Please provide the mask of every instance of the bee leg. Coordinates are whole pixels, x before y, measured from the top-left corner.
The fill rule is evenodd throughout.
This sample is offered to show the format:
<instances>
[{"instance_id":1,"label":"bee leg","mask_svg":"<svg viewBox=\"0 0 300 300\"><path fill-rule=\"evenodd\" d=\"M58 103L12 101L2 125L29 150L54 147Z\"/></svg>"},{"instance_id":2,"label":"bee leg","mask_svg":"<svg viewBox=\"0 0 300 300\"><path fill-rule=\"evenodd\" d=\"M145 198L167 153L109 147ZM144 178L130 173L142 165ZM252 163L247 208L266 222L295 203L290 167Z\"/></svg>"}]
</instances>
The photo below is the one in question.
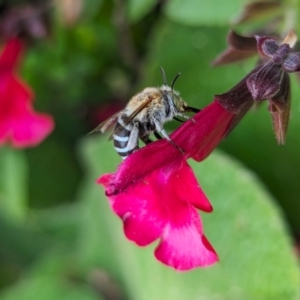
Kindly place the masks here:
<instances>
[{"instance_id":1,"label":"bee leg","mask_svg":"<svg viewBox=\"0 0 300 300\"><path fill-rule=\"evenodd\" d=\"M178 112L177 115L178 116L179 116L185 119L190 120L194 123L196 122L194 119L182 113Z\"/></svg>"},{"instance_id":2,"label":"bee leg","mask_svg":"<svg viewBox=\"0 0 300 300\"><path fill-rule=\"evenodd\" d=\"M160 130L159 131L163 136L169 142L177 149L183 154L184 154L184 150L175 144L171 138L169 136L166 131L163 128Z\"/></svg>"},{"instance_id":3,"label":"bee leg","mask_svg":"<svg viewBox=\"0 0 300 300\"><path fill-rule=\"evenodd\" d=\"M138 143L139 135L139 125L136 121L134 124L132 129L128 140L127 147L126 147L128 155L134 152L138 149L139 149Z\"/></svg>"},{"instance_id":4,"label":"bee leg","mask_svg":"<svg viewBox=\"0 0 300 300\"><path fill-rule=\"evenodd\" d=\"M201 109L199 109L187 106L185 111L190 112L192 112L197 113L201 111Z\"/></svg>"},{"instance_id":5,"label":"bee leg","mask_svg":"<svg viewBox=\"0 0 300 300\"><path fill-rule=\"evenodd\" d=\"M155 132L153 133L155 137L159 140L159 139L163 139L162 138L157 131L153 131Z\"/></svg>"},{"instance_id":6,"label":"bee leg","mask_svg":"<svg viewBox=\"0 0 300 300\"><path fill-rule=\"evenodd\" d=\"M145 144L146 145L152 142L153 142L149 137L149 135L141 137L140 138Z\"/></svg>"},{"instance_id":7,"label":"bee leg","mask_svg":"<svg viewBox=\"0 0 300 300\"><path fill-rule=\"evenodd\" d=\"M180 119L176 117L173 117L173 119L179 122L184 123L182 122L185 122Z\"/></svg>"},{"instance_id":8,"label":"bee leg","mask_svg":"<svg viewBox=\"0 0 300 300\"><path fill-rule=\"evenodd\" d=\"M171 139L167 133L163 128L162 125L159 120L155 119L154 122L156 130L157 131L161 133L163 137L167 140L177 149L183 154L184 154L184 150L177 146Z\"/></svg>"}]
</instances>

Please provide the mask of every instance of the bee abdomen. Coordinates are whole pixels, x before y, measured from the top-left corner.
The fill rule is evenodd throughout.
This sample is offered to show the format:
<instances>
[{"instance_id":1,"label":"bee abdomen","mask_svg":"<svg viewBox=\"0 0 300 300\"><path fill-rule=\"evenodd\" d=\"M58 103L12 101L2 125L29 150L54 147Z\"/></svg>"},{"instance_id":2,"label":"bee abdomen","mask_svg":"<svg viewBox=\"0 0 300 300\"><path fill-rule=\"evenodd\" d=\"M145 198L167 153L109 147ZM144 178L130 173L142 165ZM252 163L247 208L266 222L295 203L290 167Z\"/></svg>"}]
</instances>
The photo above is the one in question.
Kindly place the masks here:
<instances>
[{"instance_id":1,"label":"bee abdomen","mask_svg":"<svg viewBox=\"0 0 300 300\"><path fill-rule=\"evenodd\" d=\"M134 127L131 131L127 129L118 122L116 125L113 136L115 149L120 156L124 159L138 148L137 142L138 138L138 136Z\"/></svg>"}]
</instances>

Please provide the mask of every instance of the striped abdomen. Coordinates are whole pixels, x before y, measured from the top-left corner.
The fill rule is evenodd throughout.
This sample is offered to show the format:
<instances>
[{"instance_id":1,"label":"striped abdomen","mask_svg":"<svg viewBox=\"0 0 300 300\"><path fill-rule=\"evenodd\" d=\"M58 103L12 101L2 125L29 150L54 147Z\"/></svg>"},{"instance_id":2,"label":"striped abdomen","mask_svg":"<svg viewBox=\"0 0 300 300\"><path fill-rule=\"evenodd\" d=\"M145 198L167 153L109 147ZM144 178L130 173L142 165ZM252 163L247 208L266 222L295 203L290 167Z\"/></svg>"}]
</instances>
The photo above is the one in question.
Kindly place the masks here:
<instances>
[{"instance_id":1,"label":"striped abdomen","mask_svg":"<svg viewBox=\"0 0 300 300\"><path fill-rule=\"evenodd\" d=\"M120 122L124 123L120 120L118 120L115 126L113 135L114 145L115 149L120 156L124 159L130 154L134 152L138 147L138 138L139 140L138 132L139 134L138 124L129 124L124 126Z\"/></svg>"}]
</instances>

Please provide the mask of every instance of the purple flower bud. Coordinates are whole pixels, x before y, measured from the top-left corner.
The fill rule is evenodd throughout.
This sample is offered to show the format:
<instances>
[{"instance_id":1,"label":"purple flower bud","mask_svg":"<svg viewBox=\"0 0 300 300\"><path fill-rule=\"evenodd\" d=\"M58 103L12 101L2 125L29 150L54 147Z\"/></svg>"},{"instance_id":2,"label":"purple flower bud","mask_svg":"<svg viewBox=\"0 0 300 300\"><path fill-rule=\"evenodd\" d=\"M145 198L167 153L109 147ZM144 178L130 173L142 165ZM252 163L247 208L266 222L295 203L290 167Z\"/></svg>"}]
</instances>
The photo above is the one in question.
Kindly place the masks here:
<instances>
[{"instance_id":1,"label":"purple flower bud","mask_svg":"<svg viewBox=\"0 0 300 300\"><path fill-rule=\"evenodd\" d=\"M284 143L286 133L288 125L290 109L290 84L289 73L300 72L300 52L292 52L291 48L295 45L297 38L292 29L280 45L275 38L267 36L255 36L258 52L262 58L257 68L251 72L236 86L228 92L217 96L217 100L224 108L230 112L235 113L235 116L230 125L227 131L227 135L255 101L256 103L260 103L264 100L268 100L269 104L268 108L272 118L273 127L277 141L280 145ZM235 33L231 32L228 38L229 48L214 61L214 65L218 65L235 61L246 57L252 55L253 51L253 38L239 36Z\"/></svg>"},{"instance_id":2,"label":"purple flower bud","mask_svg":"<svg viewBox=\"0 0 300 300\"><path fill-rule=\"evenodd\" d=\"M283 82L285 72L294 72L300 69L300 53L290 53L291 49L289 45L285 43L280 45L273 39L269 37L256 37L258 45L258 51L264 56L271 58L271 60L261 67L247 79L247 84L248 88L251 93L254 100L259 101L276 97L282 94L282 90L285 89Z\"/></svg>"},{"instance_id":3,"label":"purple flower bud","mask_svg":"<svg viewBox=\"0 0 300 300\"><path fill-rule=\"evenodd\" d=\"M280 92L281 84L283 73L281 66L271 61L264 66L260 68L247 79L247 86L254 100L260 101L276 96Z\"/></svg>"},{"instance_id":4,"label":"purple flower bud","mask_svg":"<svg viewBox=\"0 0 300 300\"><path fill-rule=\"evenodd\" d=\"M290 81L288 73L296 72L300 70L300 53L291 53L290 45L294 45L295 36L292 30L281 45L278 45L276 41L269 37L257 37L258 50L262 55L270 58L269 62L262 66L247 79L247 86L255 101L261 101L267 99L269 103L268 109L271 115L273 127L277 141L280 145L284 143L289 120L290 108Z\"/></svg>"}]
</instances>

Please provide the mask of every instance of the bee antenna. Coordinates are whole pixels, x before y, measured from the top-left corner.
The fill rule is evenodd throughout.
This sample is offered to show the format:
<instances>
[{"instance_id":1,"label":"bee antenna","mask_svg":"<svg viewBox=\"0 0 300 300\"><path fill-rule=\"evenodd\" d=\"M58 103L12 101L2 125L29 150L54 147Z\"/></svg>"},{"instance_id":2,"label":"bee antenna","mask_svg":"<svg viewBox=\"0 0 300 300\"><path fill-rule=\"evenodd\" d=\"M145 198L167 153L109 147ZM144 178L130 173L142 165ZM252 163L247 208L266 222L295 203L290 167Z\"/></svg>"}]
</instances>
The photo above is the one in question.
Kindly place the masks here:
<instances>
[{"instance_id":1,"label":"bee antenna","mask_svg":"<svg viewBox=\"0 0 300 300\"><path fill-rule=\"evenodd\" d=\"M164 85L167 85L167 81L165 72L163 68L161 66L160 68L162 73L163 81Z\"/></svg>"},{"instance_id":2,"label":"bee antenna","mask_svg":"<svg viewBox=\"0 0 300 300\"><path fill-rule=\"evenodd\" d=\"M181 74L182 73L178 73L174 79L171 84L171 89L173 90L174 85L176 81Z\"/></svg>"}]
</instances>

